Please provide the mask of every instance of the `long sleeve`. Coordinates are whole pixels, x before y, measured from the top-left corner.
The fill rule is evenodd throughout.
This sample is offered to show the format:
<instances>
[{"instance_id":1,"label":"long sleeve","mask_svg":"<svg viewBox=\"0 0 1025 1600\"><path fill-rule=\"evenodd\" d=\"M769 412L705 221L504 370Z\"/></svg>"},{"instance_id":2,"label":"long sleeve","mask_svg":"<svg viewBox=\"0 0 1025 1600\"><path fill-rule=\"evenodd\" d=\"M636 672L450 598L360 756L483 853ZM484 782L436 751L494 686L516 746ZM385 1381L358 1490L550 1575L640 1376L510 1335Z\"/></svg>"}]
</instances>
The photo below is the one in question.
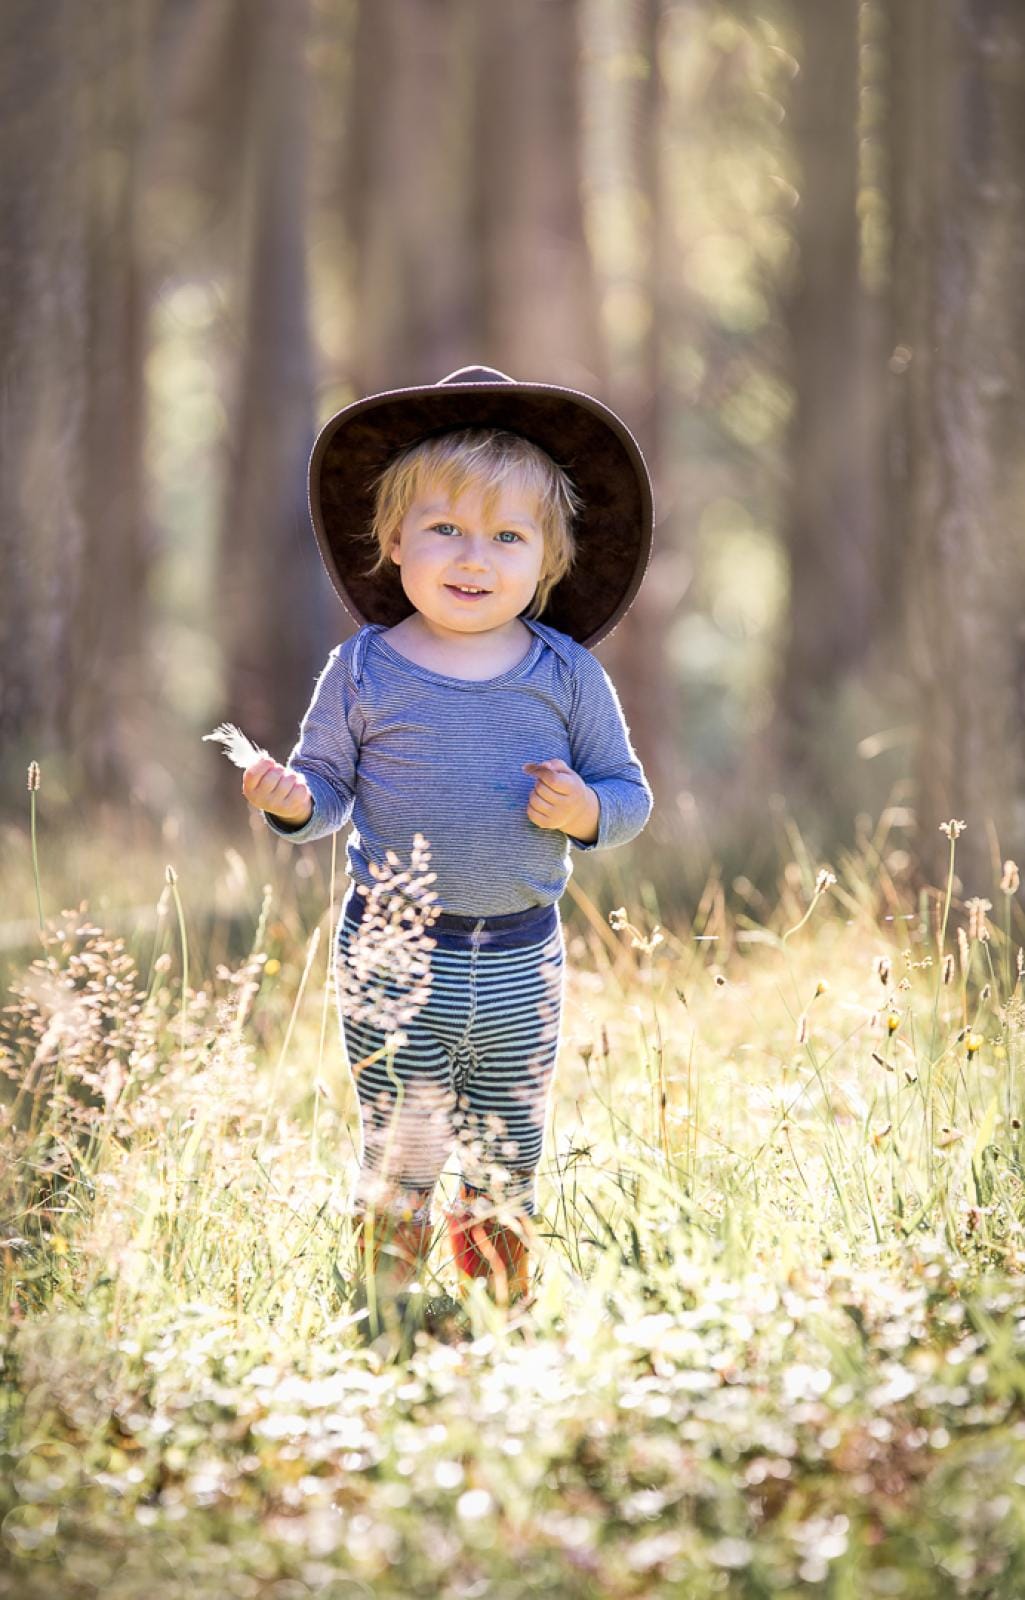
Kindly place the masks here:
<instances>
[{"instance_id":1,"label":"long sleeve","mask_svg":"<svg viewBox=\"0 0 1025 1600\"><path fill-rule=\"evenodd\" d=\"M299 737L287 761L288 768L304 777L310 789L314 808L309 820L298 828L263 813L271 831L296 843L316 840L345 826L352 814L363 721L355 685L345 661L340 658L341 645L332 651L315 687L313 697L301 724Z\"/></svg>"},{"instance_id":2,"label":"long sleeve","mask_svg":"<svg viewBox=\"0 0 1025 1600\"><path fill-rule=\"evenodd\" d=\"M585 647L578 658L569 732L573 768L599 796L599 821L597 838L587 844L569 836L570 845L581 851L599 850L627 843L640 833L652 812L654 798L633 748L615 687L599 661Z\"/></svg>"}]
</instances>

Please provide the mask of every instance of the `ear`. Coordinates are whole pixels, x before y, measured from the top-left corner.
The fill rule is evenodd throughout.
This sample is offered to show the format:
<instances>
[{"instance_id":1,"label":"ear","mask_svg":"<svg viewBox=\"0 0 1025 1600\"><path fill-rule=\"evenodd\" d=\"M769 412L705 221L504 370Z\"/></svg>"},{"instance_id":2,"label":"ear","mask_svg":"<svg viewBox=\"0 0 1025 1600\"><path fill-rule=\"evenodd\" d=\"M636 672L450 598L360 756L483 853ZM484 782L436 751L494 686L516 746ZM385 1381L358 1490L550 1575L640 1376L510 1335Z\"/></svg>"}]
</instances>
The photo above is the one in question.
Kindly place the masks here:
<instances>
[{"instance_id":1,"label":"ear","mask_svg":"<svg viewBox=\"0 0 1025 1600\"><path fill-rule=\"evenodd\" d=\"M390 559L397 565L401 565L400 539L401 535L397 533L394 538L388 552Z\"/></svg>"}]
</instances>

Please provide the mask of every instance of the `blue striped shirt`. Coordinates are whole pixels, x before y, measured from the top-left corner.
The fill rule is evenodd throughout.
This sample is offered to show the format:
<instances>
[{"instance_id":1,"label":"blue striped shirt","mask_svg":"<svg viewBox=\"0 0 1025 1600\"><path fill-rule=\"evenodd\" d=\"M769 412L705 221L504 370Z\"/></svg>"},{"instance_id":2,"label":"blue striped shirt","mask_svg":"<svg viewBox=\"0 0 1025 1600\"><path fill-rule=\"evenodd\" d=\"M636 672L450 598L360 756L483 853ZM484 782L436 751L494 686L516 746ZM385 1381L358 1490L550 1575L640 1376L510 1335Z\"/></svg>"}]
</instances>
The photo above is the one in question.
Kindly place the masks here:
<instances>
[{"instance_id":1,"label":"blue striped shirt","mask_svg":"<svg viewBox=\"0 0 1025 1600\"><path fill-rule=\"evenodd\" d=\"M298 829L264 814L271 830L295 843L318 839L354 821L347 845L347 875L370 889L375 883L370 864L383 868L391 850L407 868L416 832L427 838L436 903L442 910L466 916L498 916L559 900L571 875L570 849L597 850L627 843L642 830L652 810L652 793L636 756L615 688L596 656L569 635L524 617L533 637L527 654L515 667L489 680L449 677L405 658L387 642L384 624L368 624L329 653L287 764L306 779L315 806L309 820ZM526 813L535 780L522 764L561 757L596 793L601 811L597 839L589 844L535 824Z\"/></svg>"}]
</instances>

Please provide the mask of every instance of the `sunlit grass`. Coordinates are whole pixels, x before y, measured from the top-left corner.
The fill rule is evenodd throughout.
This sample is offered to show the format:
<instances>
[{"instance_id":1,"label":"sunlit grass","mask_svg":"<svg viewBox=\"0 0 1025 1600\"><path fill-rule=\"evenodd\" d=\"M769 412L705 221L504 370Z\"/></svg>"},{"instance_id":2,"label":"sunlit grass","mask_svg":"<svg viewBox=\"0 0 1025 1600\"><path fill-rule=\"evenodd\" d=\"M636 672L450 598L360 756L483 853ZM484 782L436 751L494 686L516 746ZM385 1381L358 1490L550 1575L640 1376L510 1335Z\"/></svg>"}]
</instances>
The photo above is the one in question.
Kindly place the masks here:
<instances>
[{"instance_id":1,"label":"sunlit grass","mask_svg":"<svg viewBox=\"0 0 1025 1600\"><path fill-rule=\"evenodd\" d=\"M320 867L296 880L297 851L271 844L254 872L228 859L201 880L217 894L231 878L236 908L197 939L188 860L157 884L152 927L115 935L85 908L57 917L45 849L39 867L48 930L40 958L21 960L3 1020L0 1596L179 1596L550 1595L1019 1595L1025 1591L1025 1373L1019 1357L1023 1329L1022 996L1016 873L988 907L960 901L951 879L919 900L899 885L878 848L824 867L801 856L783 864L775 900L710 879L688 925L657 926L651 884L630 893L624 864L566 895L567 993L557 1087L541 1176L534 1306L511 1316L475 1293L464 1338L361 1339L346 1202L358 1145L356 1105L325 980L337 902ZM453 1171L440 1190L424 1292L457 1292L441 1222Z\"/></svg>"}]
</instances>

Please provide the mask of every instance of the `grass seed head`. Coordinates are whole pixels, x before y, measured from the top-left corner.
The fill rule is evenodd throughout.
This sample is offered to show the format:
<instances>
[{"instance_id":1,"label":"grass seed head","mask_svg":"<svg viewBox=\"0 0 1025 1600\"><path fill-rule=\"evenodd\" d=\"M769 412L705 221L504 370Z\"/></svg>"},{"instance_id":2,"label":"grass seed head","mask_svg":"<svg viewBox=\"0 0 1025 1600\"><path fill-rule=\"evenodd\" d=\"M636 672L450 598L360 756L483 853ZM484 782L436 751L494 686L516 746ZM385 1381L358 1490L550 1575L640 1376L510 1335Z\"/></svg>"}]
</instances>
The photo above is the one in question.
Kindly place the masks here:
<instances>
[{"instance_id":1,"label":"grass seed head","mask_svg":"<svg viewBox=\"0 0 1025 1600\"><path fill-rule=\"evenodd\" d=\"M967 973L970 962L970 948L968 938L963 928L958 928L957 935L959 958L962 975Z\"/></svg>"},{"instance_id":2,"label":"grass seed head","mask_svg":"<svg viewBox=\"0 0 1025 1600\"><path fill-rule=\"evenodd\" d=\"M1017 893L1020 883L1019 868L1013 860L1007 859L1003 865L1003 874L1000 884L1001 891L1010 896Z\"/></svg>"},{"instance_id":3,"label":"grass seed head","mask_svg":"<svg viewBox=\"0 0 1025 1600\"><path fill-rule=\"evenodd\" d=\"M989 933L985 913L992 908L991 901L980 897L971 897L966 903L969 919L968 935L969 939L976 939L983 943L989 940Z\"/></svg>"},{"instance_id":4,"label":"grass seed head","mask_svg":"<svg viewBox=\"0 0 1025 1600\"><path fill-rule=\"evenodd\" d=\"M34 761L29 763L27 775L27 785L29 792L37 792L40 786L40 768L38 762Z\"/></svg>"},{"instance_id":5,"label":"grass seed head","mask_svg":"<svg viewBox=\"0 0 1025 1600\"><path fill-rule=\"evenodd\" d=\"M429 932L440 913L435 892L427 887L436 880L436 874L428 870L431 852L427 839L416 832L407 869L393 850L386 851L386 866L370 863L370 872L376 881L372 887L358 886L366 902L361 921L347 938L347 948L336 950L335 972L338 1003L343 1015L353 1021L367 1022L384 1032L397 1049L406 1039L401 1024L411 1022L427 1004L434 986L430 955L438 943Z\"/></svg>"}]
</instances>

